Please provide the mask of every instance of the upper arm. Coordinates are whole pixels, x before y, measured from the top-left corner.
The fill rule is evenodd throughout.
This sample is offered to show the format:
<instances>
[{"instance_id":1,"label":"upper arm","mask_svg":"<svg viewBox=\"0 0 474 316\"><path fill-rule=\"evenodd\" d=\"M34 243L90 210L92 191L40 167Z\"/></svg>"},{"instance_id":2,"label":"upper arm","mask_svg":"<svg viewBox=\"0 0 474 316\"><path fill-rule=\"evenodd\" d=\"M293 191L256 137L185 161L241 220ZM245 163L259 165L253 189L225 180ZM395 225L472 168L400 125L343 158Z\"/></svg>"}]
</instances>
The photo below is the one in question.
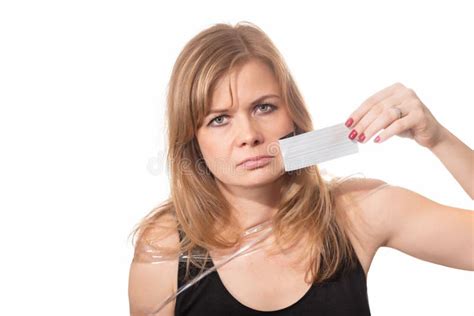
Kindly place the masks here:
<instances>
[{"instance_id":1,"label":"upper arm","mask_svg":"<svg viewBox=\"0 0 474 316\"><path fill-rule=\"evenodd\" d=\"M417 193L401 187L390 185L372 195L367 202L371 204L370 208L377 212L382 221L372 221L374 228L378 233L381 242L380 246L390 247L422 260L454 268L474 271L474 212L464 209L452 207L438 203Z\"/></svg>"},{"instance_id":2,"label":"upper arm","mask_svg":"<svg viewBox=\"0 0 474 316\"><path fill-rule=\"evenodd\" d=\"M179 238L177 232L169 234L164 238L162 233L156 230L148 230L137 242L136 251L130 267L128 292L130 309L131 316L151 315L175 290L175 283L177 282L178 260L157 261L150 254L144 253L140 250L148 241L153 240L155 245L162 247L173 248L179 243ZM164 307L159 313L152 315L163 316L169 316L174 315L174 306L175 300Z\"/></svg>"},{"instance_id":3,"label":"upper arm","mask_svg":"<svg viewBox=\"0 0 474 316\"><path fill-rule=\"evenodd\" d=\"M369 259L369 264L379 247L387 242L387 231L383 228L387 227L386 216L378 209L377 204L374 200L374 196L389 185L382 180L370 178L350 178L343 181L337 188L337 207L345 211L343 212L349 215L351 226L350 234L352 232L355 238L353 241L357 241L361 249Z\"/></svg>"}]
</instances>

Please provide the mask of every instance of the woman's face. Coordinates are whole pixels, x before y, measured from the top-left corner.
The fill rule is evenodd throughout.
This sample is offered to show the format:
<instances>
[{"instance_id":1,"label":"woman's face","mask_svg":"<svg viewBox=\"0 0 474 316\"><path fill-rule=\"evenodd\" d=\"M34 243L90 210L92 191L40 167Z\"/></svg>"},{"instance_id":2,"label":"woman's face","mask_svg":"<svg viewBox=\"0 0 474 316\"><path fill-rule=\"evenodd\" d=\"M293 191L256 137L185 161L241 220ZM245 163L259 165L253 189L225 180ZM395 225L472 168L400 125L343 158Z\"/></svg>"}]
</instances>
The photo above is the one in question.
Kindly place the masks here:
<instances>
[{"instance_id":1,"label":"woman's face","mask_svg":"<svg viewBox=\"0 0 474 316\"><path fill-rule=\"evenodd\" d=\"M284 173L283 163L278 146L278 139L292 132L294 128L293 123L279 93L279 86L270 68L265 64L257 60L253 60L248 62L236 71L223 77L217 84L211 96L211 112L206 117L202 125L198 130L196 137L206 164L217 180L229 185L246 186L244 187L263 185L274 181ZM265 160L260 160L249 165L240 164L243 160L262 155L273 156ZM228 88L229 81L232 89L233 101ZM226 109L226 111L213 113L213 111Z\"/></svg>"}]
</instances>

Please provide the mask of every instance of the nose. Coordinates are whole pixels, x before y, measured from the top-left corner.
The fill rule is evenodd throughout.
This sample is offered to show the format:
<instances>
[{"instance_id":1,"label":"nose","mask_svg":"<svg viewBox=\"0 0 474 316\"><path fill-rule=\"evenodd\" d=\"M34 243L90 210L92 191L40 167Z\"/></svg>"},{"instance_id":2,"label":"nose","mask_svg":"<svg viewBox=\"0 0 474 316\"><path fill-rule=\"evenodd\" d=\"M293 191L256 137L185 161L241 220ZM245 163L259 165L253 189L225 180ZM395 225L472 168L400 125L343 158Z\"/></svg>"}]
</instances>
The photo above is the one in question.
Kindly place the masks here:
<instances>
[{"instance_id":1,"label":"nose","mask_svg":"<svg viewBox=\"0 0 474 316\"><path fill-rule=\"evenodd\" d=\"M252 147L257 145L263 143L264 139L263 140L263 135L258 127L256 123L248 120L243 120L245 121L240 122L240 128L238 131L238 144L240 147L248 145Z\"/></svg>"}]
</instances>

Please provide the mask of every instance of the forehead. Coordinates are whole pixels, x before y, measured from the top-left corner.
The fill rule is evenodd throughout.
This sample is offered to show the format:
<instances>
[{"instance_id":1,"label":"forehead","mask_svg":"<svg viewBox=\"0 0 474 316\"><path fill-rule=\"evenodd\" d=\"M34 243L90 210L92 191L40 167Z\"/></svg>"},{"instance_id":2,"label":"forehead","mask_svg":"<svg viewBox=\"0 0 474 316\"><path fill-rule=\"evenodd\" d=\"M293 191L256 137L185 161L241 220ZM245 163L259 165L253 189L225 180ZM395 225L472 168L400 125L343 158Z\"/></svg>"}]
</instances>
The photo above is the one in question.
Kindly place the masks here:
<instances>
[{"instance_id":1,"label":"forehead","mask_svg":"<svg viewBox=\"0 0 474 316\"><path fill-rule=\"evenodd\" d=\"M225 75L217 81L216 85L211 94L211 102L209 112L211 109L227 107L238 104L244 105L252 102L263 95L270 94L279 94L279 84L270 67L261 61L252 60L244 64L233 71Z\"/></svg>"}]
</instances>

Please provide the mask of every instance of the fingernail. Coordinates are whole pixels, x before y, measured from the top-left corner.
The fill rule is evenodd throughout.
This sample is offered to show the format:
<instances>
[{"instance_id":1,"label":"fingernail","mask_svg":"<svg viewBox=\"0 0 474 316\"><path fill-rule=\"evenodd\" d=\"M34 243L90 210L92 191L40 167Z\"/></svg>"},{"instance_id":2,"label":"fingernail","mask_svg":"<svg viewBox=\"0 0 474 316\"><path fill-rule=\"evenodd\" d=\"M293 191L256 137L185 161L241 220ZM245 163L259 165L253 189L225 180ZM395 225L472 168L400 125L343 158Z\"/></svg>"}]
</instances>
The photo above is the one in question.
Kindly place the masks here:
<instances>
[{"instance_id":1,"label":"fingernail","mask_svg":"<svg viewBox=\"0 0 474 316\"><path fill-rule=\"evenodd\" d=\"M359 138L358 138L360 142L363 142L365 138L364 132L363 134L362 132L359 136Z\"/></svg>"},{"instance_id":2,"label":"fingernail","mask_svg":"<svg viewBox=\"0 0 474 316\"><path fill-rule=\"evenodd\" d=\"M345 125L348 127L350 127L352 125L353 121L353 120L354 119L350 118L346 121Z\"/></svg>"},{"instance_id":3,"label":"fingernail","mask_svg":"<svg viewBox=\"0 0 474 316\"><path fill-rule=\"evenodd\" d=\"M356 130L352 130L350 134L349 133L349 137L352 141L356 136L357 134Z\"/></svg>"},{"instance_id":4,"label":"fingernail","mask_svg":"<svg viewBox=\"0 0 474 316\"><path fill-rule=\"evenodd\" d=\"M378 135L374 140L375 143L378 143L380 141L380 137Z\"/></svg>"}]
</instances>

